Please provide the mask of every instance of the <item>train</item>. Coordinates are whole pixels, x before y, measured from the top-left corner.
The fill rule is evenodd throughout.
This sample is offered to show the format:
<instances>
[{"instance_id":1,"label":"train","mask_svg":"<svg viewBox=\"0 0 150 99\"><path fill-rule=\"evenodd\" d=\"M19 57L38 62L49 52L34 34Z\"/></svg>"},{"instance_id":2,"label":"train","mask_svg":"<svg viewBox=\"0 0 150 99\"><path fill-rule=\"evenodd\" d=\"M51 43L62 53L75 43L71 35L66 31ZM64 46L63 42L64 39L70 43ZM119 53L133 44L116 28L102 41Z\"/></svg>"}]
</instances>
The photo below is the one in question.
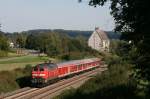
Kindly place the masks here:
<instances>
[{"instance_id":1,"label":"train","mask_svg":"<svg viewBox=\"0 0 150 99\"><path fill-rule=\"evenodd\" d=\"M46 62L41 64L37 64L34 68L33 66L32 72L32 76L31 81L32 85L36 86L37 85L44 85L51 81L54 81L52 80L63 78L71 75L76 74L89 70L99 67L100 67L101 63L102 65L101 59L97 58L87 58L89 59L73 60L64 62L56 63L50 62Z\"/></svg>"}]
</instances>

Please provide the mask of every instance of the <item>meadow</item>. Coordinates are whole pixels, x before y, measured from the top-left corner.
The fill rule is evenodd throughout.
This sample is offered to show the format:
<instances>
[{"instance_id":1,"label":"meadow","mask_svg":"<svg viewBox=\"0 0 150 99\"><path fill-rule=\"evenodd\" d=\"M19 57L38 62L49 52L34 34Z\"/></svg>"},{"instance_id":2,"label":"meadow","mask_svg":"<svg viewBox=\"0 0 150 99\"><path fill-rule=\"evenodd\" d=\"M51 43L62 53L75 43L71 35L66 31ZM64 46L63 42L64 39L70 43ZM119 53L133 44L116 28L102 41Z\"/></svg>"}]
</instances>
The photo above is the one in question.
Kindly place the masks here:
<instances>
[{"instance_id":1,"label":"meadow","mask_svg":"<svg viewBox=\"0 0 150 99\"><path fill-rule=\"evenodd\" d=\"M24 68L27 64L31 64L29 65L33 66L37 64L42 63L48 60L55 60L46 56L39 56L25 55L27 56L14 57L10 58L0 59L0 71L11 70L18 68Z\"/></svg>"}]
</instances>

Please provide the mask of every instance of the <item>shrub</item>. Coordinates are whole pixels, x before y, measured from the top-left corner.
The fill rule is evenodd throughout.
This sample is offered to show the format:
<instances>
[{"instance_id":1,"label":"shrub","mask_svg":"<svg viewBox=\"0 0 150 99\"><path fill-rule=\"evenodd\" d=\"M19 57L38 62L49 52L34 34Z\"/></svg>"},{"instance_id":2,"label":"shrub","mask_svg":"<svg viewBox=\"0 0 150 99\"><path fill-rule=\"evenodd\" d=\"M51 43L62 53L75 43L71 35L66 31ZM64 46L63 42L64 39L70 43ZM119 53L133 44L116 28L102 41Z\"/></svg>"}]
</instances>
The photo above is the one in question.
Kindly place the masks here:
<instances>
[{"instance_id":1,"label":"shrub","mask_svg":"<svg viewBox=\"0 0 150 99\"><path fill-rule=\"evenodd\" d=\"M4 51L0 50L0 57L4 57L8 56L8 52L6 51Z\"/></svg>"},{"instance_id":2,"label":"shrub","mask_svg":"<svg viewBox=\"0 0 150 99\"><path fill-rule=\"evenodd\" d=\"M60 56L61 60L70 60L70 56L67 54L63 55Z\"/></svg>"},{"instance_id":3,"label":"shrub","mask_svg":"<svg viewBox=\"0 0 150 99\"><path fill-rule=\"evenodd\" d=\"M12 72L8 71L3 71L1 72L0 73L0 93L5 92L11 91L19 88L18 84L17 83L16 81L15 83L15 76Z\"/></svg>"},{"instance_id":4,"label":"shrub","mask_svg":"<svg viewBox=\"0 0 150 99\"><path fill-rule=\"evenodd\" d=\"M24 69L24 71L28 74L30 74L32 70L32 65L31 64L27 64Z\"/></svg>"},{"instance_id":5,"label":"shrub","mask_svg":"<svg viewBox=\"0 0 150 99\"><path fill-rule=\"evenodd\" d=\"M15 90L20 88L25 87L30 85L30 77L32 68L30 64L29 64L27 65L26 66L26 67L22 69L20 68L14 69L16 70L8 71L1 71L0 74L0 93L3 93Z\"/></svg>"}]
</instances>

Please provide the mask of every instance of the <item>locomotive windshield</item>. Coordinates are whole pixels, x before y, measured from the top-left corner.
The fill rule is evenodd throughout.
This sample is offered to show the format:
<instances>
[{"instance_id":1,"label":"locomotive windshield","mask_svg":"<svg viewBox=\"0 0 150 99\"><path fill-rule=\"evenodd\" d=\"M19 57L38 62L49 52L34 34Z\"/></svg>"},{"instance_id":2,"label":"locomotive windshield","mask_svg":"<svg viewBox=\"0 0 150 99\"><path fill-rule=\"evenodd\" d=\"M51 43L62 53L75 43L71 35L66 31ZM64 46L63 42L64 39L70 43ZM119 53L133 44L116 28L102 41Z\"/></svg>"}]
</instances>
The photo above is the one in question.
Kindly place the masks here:
<instances>
[{"instance_id":1,"label":"locomotive windshield","mask_svg":"<svg viewBox=\"0 0 150 99\"><path fill-rule=\"evenodd\" d=\"M53 63L48 63L47 65L49 69L52 69L57 67L57 65Z\"/></svg>"},{"instance_id":2,"label":"locomotive windshield","mask_svg":"<svg viewBox=\"0 0 150 99\"><path fill-rule=\"evenodd\" d=\"M38 71L38 67L36 66L32 69L34 69L34 71Z\"/></svg>"},{"instance_id":3,"label":"locomotive windshield","mask_svg":"<svg viewBox=\"0 0 150 99\"><path fill-rule=\"evenodd\" d=\"M46 63L42 64L39 64L34 67L34 71L38 71L39 68L39 71L44 71L44 67L47 67L48 69L52 69L57 67L57 65L53 63Z\"/></svg>"}]
</instances>

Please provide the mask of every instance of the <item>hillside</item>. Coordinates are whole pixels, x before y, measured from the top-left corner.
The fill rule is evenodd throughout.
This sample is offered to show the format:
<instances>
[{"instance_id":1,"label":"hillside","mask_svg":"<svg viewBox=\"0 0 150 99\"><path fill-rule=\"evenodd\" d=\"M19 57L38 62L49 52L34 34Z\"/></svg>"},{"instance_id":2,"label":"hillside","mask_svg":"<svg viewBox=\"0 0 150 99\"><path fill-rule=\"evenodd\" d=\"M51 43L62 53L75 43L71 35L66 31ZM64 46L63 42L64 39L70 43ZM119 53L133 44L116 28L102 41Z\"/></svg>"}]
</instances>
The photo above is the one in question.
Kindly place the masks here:
<instances>
[{"instance_id":1,"label":"hillside","mask_svg":"<svg viewBox=\"0 0 150 99\"><path fill-rule=\"evenodd\" d=\"M24 31L24 32L29 34L40 33L53 32L64 33L70 36L71 37L75 37L81 35L87 38L89 38L93 31L85 31L75 30L71 30L57 29L52 30L50 29L34 29L36 30L32 30ZM109 31L105 31L110 39L119 39L120 38L120 34L114 33L116 32Z\"/></svg>"}]
</instances>

